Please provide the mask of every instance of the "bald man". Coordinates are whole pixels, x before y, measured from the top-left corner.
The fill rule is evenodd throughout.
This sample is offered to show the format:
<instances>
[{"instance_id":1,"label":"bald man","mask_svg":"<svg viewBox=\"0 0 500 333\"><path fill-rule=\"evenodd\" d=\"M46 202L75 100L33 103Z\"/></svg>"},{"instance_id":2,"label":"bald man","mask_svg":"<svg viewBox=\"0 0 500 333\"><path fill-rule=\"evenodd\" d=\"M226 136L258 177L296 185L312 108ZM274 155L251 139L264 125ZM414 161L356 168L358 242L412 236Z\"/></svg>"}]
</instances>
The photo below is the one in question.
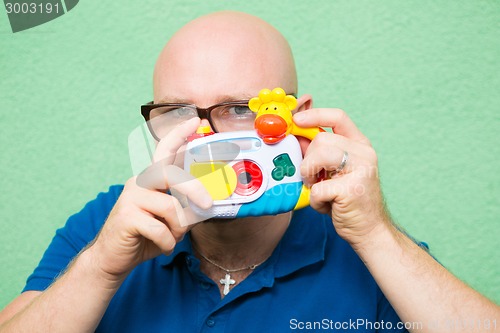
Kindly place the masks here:
<instances>
[{"instance_id":1,"label":"bald man","mask_svg":"<svg viewBox=\"0 0 500 333\"><path fill-rule=\"evenodd\" d=\"M443 319L493 317L498 309L452 276L429 256L424 249L395 228L385 210L378 180L376 155L368 140L341 109L312 109L312 96L301 95L293 119L301 127L330 126L334 133L321 133L310 143L302 142L304 157L300 172L311 187L311 207L274 216L251 217L229 221L210 220L188 227L183 226L188 219L176 198L166 194L171 180L166 172L155 173L156 180L140 187L135 177L122 186L113 186L68 220L66 226L58 231L36 270L30 277L22 294L0 314L1 332L122 332L155 331L284 332L296 330L349 330L365 332L445 331L438 325ZM202 124L221 132L248 129L247 117L255 116L241 103L256 95L262 88L282 87L289 94L297 94L297 78L291 51L284 37L266 22L243 13L221 12L202 17L186 25L172 37L159 56L154 73L154 103L148 107L145 117L161 127L151 126L152 135L159 140L154 158L162 168L180 164L175 154L184 147L186 138ZM209 208L213 202L201 184L194 182L188 188L188 196L198 207ZM169 114L180 118L160 118L155 114L156 104L187 104L183 109L170 107ZM335 170L345 163L341 173L328 180L317 182L316 177L320 170ZM211 122L192 105L212 109ZM465 311L456 306L466 301L471 305ZM222 113L219 103L225 103L230 113Z\"/></svg>"}]
</instances>

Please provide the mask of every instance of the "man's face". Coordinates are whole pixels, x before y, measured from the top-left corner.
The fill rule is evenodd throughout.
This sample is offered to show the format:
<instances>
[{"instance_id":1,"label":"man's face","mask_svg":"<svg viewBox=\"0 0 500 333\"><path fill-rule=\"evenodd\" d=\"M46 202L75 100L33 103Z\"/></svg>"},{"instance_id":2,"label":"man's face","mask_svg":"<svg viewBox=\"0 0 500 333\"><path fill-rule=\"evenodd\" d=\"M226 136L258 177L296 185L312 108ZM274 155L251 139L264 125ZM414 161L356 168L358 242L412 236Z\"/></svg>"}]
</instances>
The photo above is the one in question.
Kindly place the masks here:
<instances>
[{"instance_id":1,"label":"man's face","mask_svg":"<svg viewBox=\"0 0 500 333\"><path fill-rule=\"evenodd\" d=\"M195 20L184 27L173 36L161 53L155 66L154 79L154 103L172 103L193 104L201 108L206 108L218 103L246 100L258 95L260 89L280 87L289 93L296 93L297 86L295 68L290 49L285 39L271 26L257 18L242 13L219 13ZM161 135L156 137L164 137L171 131L170 127L175 121L164 117L160 111L156 116L152 116L152 120L157 119L159 125L168 124ZM174 165L183 168L183 147L180 147L174 159ZM179 110L178 116L182 114L188 119L193 115L185 110ZM163 145L168 145L169 139L160 142L158 149ZM232 131L235 126L229 126L220 131ZM202 120L202 125L208 125L208 120ZM213 122L219 130L220 123ZM244 117L237 117L231 123ZM172 111L164 114L174 114Z\"/></svg>"}]
</instances>

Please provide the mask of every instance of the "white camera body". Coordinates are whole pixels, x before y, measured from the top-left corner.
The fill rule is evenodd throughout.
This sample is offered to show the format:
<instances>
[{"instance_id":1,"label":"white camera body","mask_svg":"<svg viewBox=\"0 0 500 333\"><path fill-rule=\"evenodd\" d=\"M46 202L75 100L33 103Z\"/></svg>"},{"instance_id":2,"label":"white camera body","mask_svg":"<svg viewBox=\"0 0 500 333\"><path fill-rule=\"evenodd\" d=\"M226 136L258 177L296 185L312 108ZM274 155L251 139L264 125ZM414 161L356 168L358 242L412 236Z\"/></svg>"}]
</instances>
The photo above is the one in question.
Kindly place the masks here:
<instances>
[{"instance_id":1,"label":"white camera body","mask_svg":"<svg viewBox=\"0 0 500 333\"><path fill-rule=\"evenodd\" d=\"M255 131L240 131L236 132L217 133L195 139L188 143L184 159L184 170L200 180L214 200L213 206L208 210L203 210L191 204L196 212L218 218L237 218L251 216L273 215L304 207L309 204L309 191L304 187L300 172L300 165L302 161L302 155L299 143L295 136L289 135L280 142L272 145L265 144Z\"/></svg>"}]
</instances>

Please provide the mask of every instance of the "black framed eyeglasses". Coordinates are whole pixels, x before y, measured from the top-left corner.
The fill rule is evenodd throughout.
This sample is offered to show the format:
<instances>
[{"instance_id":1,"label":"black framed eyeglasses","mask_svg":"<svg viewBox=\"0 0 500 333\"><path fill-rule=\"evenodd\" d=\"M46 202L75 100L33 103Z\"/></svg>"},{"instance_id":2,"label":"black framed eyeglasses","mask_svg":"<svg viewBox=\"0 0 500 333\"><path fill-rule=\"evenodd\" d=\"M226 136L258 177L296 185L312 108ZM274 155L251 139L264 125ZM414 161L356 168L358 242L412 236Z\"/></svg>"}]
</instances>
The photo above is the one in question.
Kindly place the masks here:
<instances>
[{"instance_id":1,"label":"black framed eyeglasses","mask_svg":"<svg viewBox=\"0 0 500 333\"><path fill-rule=\"evenodd\" d=\"M193 104L173 103L165 103L155 104L151 102L141 106L141 113L144 118L153 137L158 141L165 136L176 126L180 123L195 117L208 120L212 128L216 132L224 132L244 130L250 130L254 128L254 122L257 114L248 108L248 100L239 100L219 103L206 108L200 108Z\"/></svg>"}]
</instances>

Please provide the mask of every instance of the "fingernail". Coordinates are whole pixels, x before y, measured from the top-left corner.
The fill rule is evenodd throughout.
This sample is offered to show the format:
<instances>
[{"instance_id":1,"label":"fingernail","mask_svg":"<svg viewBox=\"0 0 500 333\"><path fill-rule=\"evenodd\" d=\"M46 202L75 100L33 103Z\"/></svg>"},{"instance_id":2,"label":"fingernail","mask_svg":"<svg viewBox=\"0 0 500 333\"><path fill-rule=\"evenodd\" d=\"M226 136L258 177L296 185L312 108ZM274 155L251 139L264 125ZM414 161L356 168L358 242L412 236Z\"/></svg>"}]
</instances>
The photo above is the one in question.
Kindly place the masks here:
<instances>
[{"instance_id":1,"label":"fingernail","mask_svg":"<svg viewBox=\"0 0 500 333\"><path fill-rule=\"evenodd\" d=\"M205 209L205 210L211 208L213 204L213 202L212 198L208 195L207 196L203 196L200 201L200 208Z\"/></svg>"}]
</instances>

